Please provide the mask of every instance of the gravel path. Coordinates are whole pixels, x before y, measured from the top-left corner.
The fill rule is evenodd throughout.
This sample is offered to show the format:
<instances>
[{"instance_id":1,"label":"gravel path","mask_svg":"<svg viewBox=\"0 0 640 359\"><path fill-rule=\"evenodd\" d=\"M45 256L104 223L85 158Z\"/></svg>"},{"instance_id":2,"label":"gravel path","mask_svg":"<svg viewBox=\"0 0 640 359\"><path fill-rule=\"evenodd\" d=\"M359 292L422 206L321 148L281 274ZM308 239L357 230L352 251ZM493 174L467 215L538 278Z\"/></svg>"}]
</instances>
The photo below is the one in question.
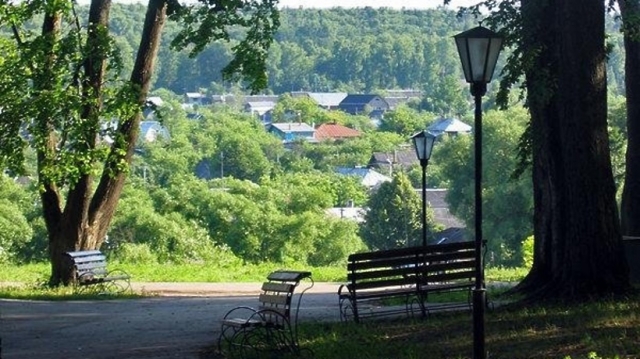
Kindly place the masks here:
<instances>
[{"instance_id":1,"label":"gravel path","mask_svg":"<svg viewBox=\"0 0 640 359\"><path fill-rule=\"evenodd\" d=\"M133 283L134 290L157 295L142 299L91 301L64 301L60 302L9 300L0 300L0 359L45 358L54 359L115 358L198 358L203 349L215 344L219 332L220 320L228 310L238 306L255 306L261 283ZM337 293L338 285L333 283L316 283L315 287L304 295L300 310L300 321L339 321Z\"/></svg>"}]
</instances>

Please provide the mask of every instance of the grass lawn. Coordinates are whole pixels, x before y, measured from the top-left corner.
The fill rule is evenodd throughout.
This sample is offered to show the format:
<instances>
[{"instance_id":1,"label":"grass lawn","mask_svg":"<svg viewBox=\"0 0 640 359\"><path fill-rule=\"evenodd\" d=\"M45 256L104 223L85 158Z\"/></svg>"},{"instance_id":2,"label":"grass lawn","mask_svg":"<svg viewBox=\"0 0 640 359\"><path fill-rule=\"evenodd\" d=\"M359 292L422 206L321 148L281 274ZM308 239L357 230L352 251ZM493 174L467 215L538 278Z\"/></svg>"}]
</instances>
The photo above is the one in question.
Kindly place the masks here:
<instances>
[{"instance_id":1,"label":"grass lawn","mask_svg":"<svg viewBox=\"0 0 640 359\"><path fill-rule=\"evenodd\" d=\"M139 282L262 282L268 273L278 269L307 270L312 271L315 282L345 282L347 273L346 266L320 267L313 267L297 264L287 265L270 263L254 264L248 264L237 267L225 267L210 263L188 264L159 263L143 264L137 264L109 262L108 266L110 270L117 269L122 269L131 275L132 281ZM50 265L46 263L33 263L20 265L3 264L0 268L0 282L45 283L50 273ZM486 272L486 278L490 281L500 281L511 282L518 281L526 275L527 270L523 268L489 268Z\"/></svg>"},{"instance_id":2,"label":"grass lawn","mask_svg":"<svg viewBox=\"0 0 640 359\"><path fill-rule=\"evenodd\" d=\"M572 305L549 305L528 307L516 306L497 308L486 313L486 348L490 359L579 358L591 359L604 358L640 358L640 296L635 295L629 298ZM469 311L454 313L443 313L432 315L425 320L375 320L365 321L361 324L329 323L303 324L300 328L301 345L314 351L316 358L443 358L471 358L473 342L472 317Z\"/></svg>"}]
</instances>

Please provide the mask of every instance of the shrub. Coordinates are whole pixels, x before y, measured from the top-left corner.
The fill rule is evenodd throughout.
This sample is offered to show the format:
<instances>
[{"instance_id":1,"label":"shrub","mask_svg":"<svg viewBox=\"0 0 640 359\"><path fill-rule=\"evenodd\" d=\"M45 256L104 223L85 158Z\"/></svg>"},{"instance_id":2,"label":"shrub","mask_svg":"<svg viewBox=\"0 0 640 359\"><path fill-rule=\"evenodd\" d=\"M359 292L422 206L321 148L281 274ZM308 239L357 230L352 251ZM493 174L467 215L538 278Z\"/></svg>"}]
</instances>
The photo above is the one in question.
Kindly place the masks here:
<instances>
[{"instance_id":1,"label":"shrub","mask_svg":"<svg viewBox=\"0 0 640 359\"><path fill-rule=\"evenodd\" d=\"M150 247L147 243L124 243L113 250L110 254L113 258L121 262L136 264L144 264L157 263L157 257L152 251Z\"/></svg>"},{"instance_id":2,"label":"shrub","mask_svg":"<svg viewBox=\"0 0 640 359\"><path fill-rule=\"evenodd\" d=\"M9 261L15 258L16 254L32 239L33 232L27 220L18 206L5 199L0 199L0 263Z\"/></svg>"}]
</instances>

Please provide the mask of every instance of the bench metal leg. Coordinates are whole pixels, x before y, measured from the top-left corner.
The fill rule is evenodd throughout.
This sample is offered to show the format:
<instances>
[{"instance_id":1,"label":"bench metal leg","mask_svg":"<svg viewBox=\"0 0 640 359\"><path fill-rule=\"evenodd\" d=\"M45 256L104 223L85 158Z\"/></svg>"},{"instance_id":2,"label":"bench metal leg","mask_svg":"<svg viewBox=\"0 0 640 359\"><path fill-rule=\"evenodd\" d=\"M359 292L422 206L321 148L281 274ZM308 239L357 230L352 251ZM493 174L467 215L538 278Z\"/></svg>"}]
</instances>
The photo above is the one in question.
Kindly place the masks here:
<instances>
[{"instance_id":1,"label":"bench metal leg","mask_svg":"<svg viewBox=\"0 0 640 359\"><path fill-rule=\"evenodd\" d=\"M340 298L339 301L339 308L341 321L346 322L348 322L355 319L355 315L354 308L350 299L346 298Z\"/></svg>"},{"instance_id":2,"label":"bench metal leg","mask_svg":"<svg viewBox=\"0 0 640 359\"><path fill-rule=\"evenodd\" d=\"M218 347L220 352L225 354L229 358L240 358L244 359L257 358L281 357L288 354L296 357L300 356L302 352L292 336L291 328L260 326L237 327L223 326L218 342Z\"/></svg>"}]
</instances>

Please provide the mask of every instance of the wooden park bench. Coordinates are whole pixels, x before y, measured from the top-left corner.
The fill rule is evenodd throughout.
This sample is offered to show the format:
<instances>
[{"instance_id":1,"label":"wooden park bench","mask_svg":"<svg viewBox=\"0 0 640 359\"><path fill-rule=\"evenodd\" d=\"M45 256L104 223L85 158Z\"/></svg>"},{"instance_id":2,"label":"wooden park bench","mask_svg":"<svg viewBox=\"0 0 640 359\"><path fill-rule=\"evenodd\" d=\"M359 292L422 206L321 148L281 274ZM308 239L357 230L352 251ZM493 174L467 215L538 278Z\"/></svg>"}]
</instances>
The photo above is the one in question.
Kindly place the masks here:
<instances>
[{"instance_id":1,"label":"wooden park bench","mask_svg":"<svg viewBox=\"0 0 640 359\"><path fill-rule=\"evenodd\" d=\"M259 305L255 308L243 306L232 309L223 317L220 335L218 341L219 351L232 358L259 358L282 354L300 355L297 331L298 316L302 295L314 285L310 272L304 272L284 270L278 270L268 275L267 281L262 284L262 291L258 299ZM303 279L308 279L311 283L294 299L294 291Z\"/></svg>"},{"instance_id":2,"label":"wooden park bench","mask_svg":"<svg viewBox=\"0 0 640 359\"><path fill-rule=\"evenodd\" d=\"M471 291L475 283L475 242L441 244L352 254L348 257L347 272L348 282L338 288L340 315L343 321L353 320L358 323L361 318L368 317L399 314L414 315L419 314L423 317L431 310L467 306L471 308ZM444 303L427 306L429 293L433 293L454 291L467 291L467 299L466 303ZM387 305L395 302L396 305Z\"/></svg>"},{"instance_id":3,"label":"wooden park bench","mask_svg":"<svg viewBox=\"0 0 640 359\"><path fill-rule=\"evenodd\" d=\"M88 290L98 293L113 294L125 292L130 290L130 276L122 270L116 269L111 271L107 270L107 264L106 257L100 250L82 251L66 252L67 257L73 270L73 283L77 292L82 292Z\"/></svg>"}]
</instances>

